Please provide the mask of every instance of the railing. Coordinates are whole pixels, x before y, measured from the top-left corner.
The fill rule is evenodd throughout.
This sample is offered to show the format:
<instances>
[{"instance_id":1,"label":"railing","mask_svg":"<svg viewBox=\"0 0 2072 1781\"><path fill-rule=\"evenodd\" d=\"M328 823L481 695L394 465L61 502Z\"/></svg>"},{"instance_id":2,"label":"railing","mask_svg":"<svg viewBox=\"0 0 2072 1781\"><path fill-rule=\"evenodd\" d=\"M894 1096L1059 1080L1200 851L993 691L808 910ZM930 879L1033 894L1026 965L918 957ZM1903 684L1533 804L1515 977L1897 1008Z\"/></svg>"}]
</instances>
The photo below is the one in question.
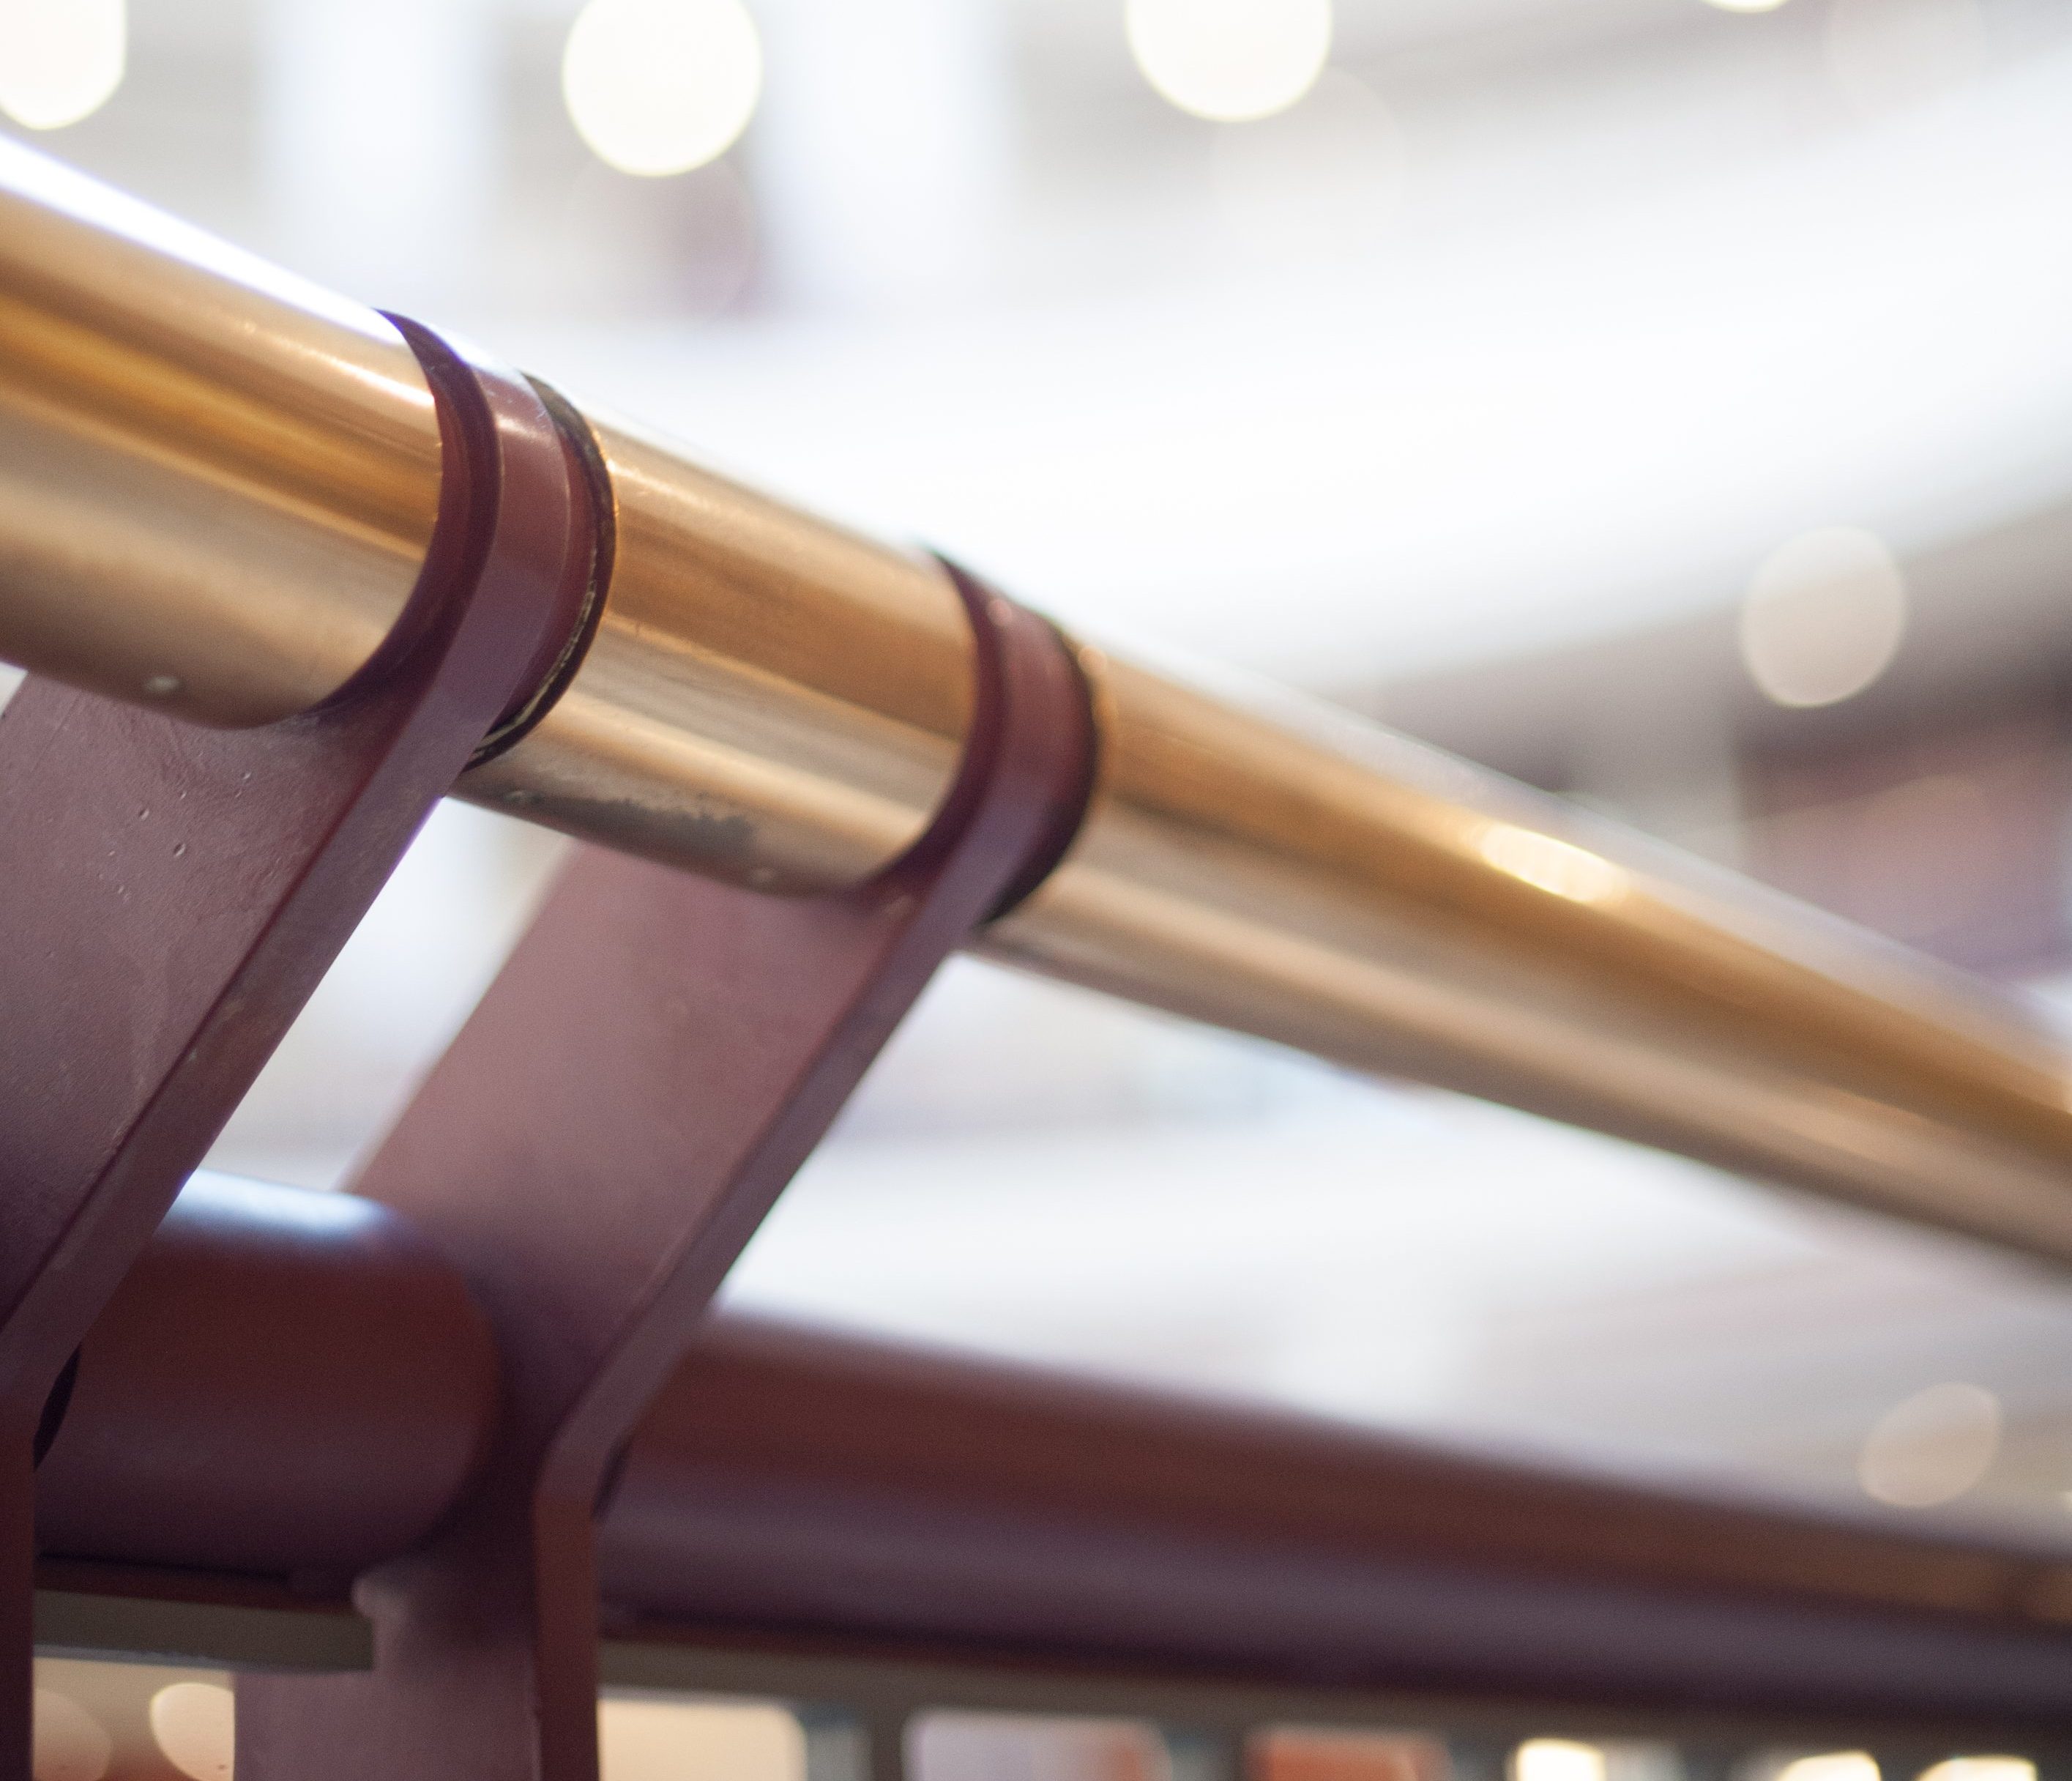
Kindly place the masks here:
<instances>
[{"instance_id":1,"label":"railing","mask_svg":"<svg viewBox=\"0 0 2072 1781\"><path fill-rule=\"evenodd\" d=\"M879 1658L964 1678L952 1701L1065 1701L1111 1710L1141 1694L1187 1701L1182 1721L1232 1718L1219 1694L1281 1701L1281 1717L1484 1718L1524 1703L1597 1730L1735 1722L1742 1734L2062 1738L2072 1707L2072 1553L2014 1540L1923 1533L1901 1516L1817 1512L1786 1499L1671 1491L1260 1411L1240 1411L728 1314L701 1331L630 1441L600 1525L600 1569L617 1666L683 1685L798 1695L786 1666ZM495 1355L459 1282L384 1210L333 1196L203 1181L188 1190L86 1342L73 1398L42 1476L50 1642L80 1651L153 1623L121 1594L142 1575L220 1611L130 1635L143 1651L201 1662L368 1662L366 1627L332 1597L266 1591L255 1579L348 1577L423 1538L464 1489L495 1418Z\"/></svg>"},{"instance_id":2,"label":"railing","mask_svg":"<svg viewBox=\"0 0 2072 1781\"><path fill-rule=\"evenodd\" d=\"M2016 1006L1861 933L1350 719L1183 683L1075 644L1067 656L968 580L724 482L648 437L458 358L424 331L327 298L15 150L0 154L0 658L92 695L84 718L52 699L0 721L0 816L16 823L0 952L26 953L0 1075L27 1084L2 1159L26 1187L0 1372L43 1425L41 1636L47 1644L347 1671L374 1658L342 1582L478 1525L569 1302L505 1273L497 1220L567 1220L551 1189L483 1164L465 1207L422 1182L498 1148L437 1137L483 1083L556 1085L554 997L631 1002L676 930L623 915L637 881L596 867L483 1016L367 1188L425 1228L364 1203L195 1190L146 1248L142 1238L409 830L402 813L342 866L320 848L236 905L252 936L145 1089L105 1088L109 1137L60 1169L74 1085L144 1016L102 981L87 891L153 932L133 905L164 862L85 873L72 934L64 875L114 831L69 826L97 762L154 763L213 726L248 740L195 747L162 782L197 810L229 806L278 755L328 785L360 770L303 759L417 685L436 714L472 615L505 601L504 656L409 809L444 791L734 888L712 907L803 924L773 954L819 944L816 909L906 913L981 855L995 876L937 939L1355 1066L1420 1078L2058 1260L2072 1259L2072 1077L2064 1051ZM845 1090L819 1076L761 1088L782 1138L743 1137L758 1193L614 1266L688 1257L662 1319L643 1283L525 1450L536 1559L563 1495L592 1509L608 1676L874 1703L1124 1705L1224 1727L1264 1717L1867 1730L2072 1742L2072 1561L2062 1553L1585 1478L727 1321L687 1322ZM866 967L835 1053L858 1069L934 955ZM253 1773L319 1773L290 1731L314 1710L254 1686ZM47 1022L60 944L88 961L87 1015ZM480 1758L479 1773L580 1774L582 1756L547 1748ZM632 1108L660 1123L627 1169L701 1141L665 1108ZM590 1429L596 1488L553 1483L572 1429ZM725 1002L741 1033L759 1032L754 950ZM327 870L342 883L319 923L294 899ZM190 1058L225 1058L188 1115ZM1011 845L985 825L1026 805ZM770 989L775 1029L804 990Z\"/></svg>"}]
</instances>

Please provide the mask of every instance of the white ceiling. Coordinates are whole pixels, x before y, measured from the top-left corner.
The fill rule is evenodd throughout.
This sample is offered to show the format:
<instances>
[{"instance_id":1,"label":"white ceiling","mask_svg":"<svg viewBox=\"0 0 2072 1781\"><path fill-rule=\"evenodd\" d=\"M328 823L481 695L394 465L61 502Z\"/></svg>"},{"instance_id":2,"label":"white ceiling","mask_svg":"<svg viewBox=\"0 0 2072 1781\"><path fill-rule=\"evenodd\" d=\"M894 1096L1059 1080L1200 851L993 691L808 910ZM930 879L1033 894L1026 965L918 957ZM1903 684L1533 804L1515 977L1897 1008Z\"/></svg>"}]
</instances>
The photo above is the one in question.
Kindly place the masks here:
<instances>
[{"instance_id":1,"label":"white ceiling","mask_svg":"<svg viewBox=\"0 0 2072 1781\"><path fill-rule=\"evenodd\" d=\"M1763 553L1800 529L1867 524L1906 552L1988 529L2072 488L2072 235L2055 222L2072 209L2072 57L2058 52L2006 68L1988 84L1880 121L1733 154L1683 152L1672 176L1590 178L1581 149L1505 138L1519 162L1571 159L1573 190L1552 205L1540 166L1507 176L1468 167L1395 233L1334 255L1257 259L1196 243L1165 274L1016 301L678 327L517 322L517 336L540 368L677 430L711 455L886 529L934 539L1091 631L1144 635L1310 682L1409 672L1466 657L1516 652L1729 603ZM1645 159L1679 132L1674 87L1629 106L1629 154Z\"/></svg>"}]
</instances>

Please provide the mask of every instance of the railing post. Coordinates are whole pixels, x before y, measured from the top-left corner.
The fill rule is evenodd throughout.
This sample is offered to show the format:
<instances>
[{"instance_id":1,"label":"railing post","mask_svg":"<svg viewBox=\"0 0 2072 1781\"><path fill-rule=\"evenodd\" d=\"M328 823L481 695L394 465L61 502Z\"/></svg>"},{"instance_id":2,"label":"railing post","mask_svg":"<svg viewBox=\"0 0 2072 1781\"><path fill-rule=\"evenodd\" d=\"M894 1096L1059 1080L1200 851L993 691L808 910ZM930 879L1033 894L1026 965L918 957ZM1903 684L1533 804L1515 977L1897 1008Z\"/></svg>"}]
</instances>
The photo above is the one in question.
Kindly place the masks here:
<instances>
[{"instance_id":1,"label":"railing post","mask_svg":"<svg viewBox=\"0 0 2072 1781\"><path fill-rule=\"evenodd\" d=\"M866 1718L865 1744L866 1758L862 1781L907 1781L907 1741L911 1715L904 1709L878 1708Z\"/></svg>"},{"instance_id":2,"label":"railing post","mask_svg":"<svg viewBox=\"0 0 2072 1781\"><path fill-rule=\"evenodd\" d=\"M593 533L581 463L536 392L517 375L464 358L421 329L402 323L434 388L443 440L439 520L409 612L362 680L327 706L259 728L219 731L31 679L0 718L0 1781L30 1781L33 1443L68 1359L430 811L501 715L522 701L541 663L557 660L589 595Z\"/></svg>"},{"instance_id":3,"label":"railing post","mask_svg":"<svg viewBox=\"0 0 2072 1781\"><path fill-rule=\"evenodd\" d=\"M1048 623L952 570L976 636L976 701L966 755L942 810L911 851L856 888L812 898L766 895L592 849L577 858L485 998L358 1183L359 1191L401 1208L459 1265L493 1322L506 1369L506 1417L483 1488L439 1541L363 1579L360 1598L377 1621L377 1668L372 1677L248 1678L239 1691L240 1781L595 1781L598 1602L591 1522L632 1425L668 1376L727 1269L939 963L1054 862L1077 829L1091 784L1095 740L1088 693L1067 647Z\"/></svg>"}]
</instances>

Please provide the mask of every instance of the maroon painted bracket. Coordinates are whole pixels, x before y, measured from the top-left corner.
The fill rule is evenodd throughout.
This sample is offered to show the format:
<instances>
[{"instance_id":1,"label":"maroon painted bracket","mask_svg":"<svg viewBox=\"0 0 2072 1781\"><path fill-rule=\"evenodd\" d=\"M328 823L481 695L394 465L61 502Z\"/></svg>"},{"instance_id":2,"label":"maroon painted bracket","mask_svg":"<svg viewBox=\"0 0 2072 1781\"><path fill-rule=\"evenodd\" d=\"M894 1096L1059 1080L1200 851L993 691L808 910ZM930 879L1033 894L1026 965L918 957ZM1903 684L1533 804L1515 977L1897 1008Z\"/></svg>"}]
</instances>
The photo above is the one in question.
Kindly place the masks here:
<instances>
[{"instance_id":1,"label":"maroon painted bracket","mask_svg":"<svg viewBox=\"0 0 2072 1781\"><path fill-rule=\"evenodd\" d=\"M431 383L442 433L442 487L432 548L403 621L370 667L323 709L259 729L216 731L31 679L0 715L0 1781L30 1781L34 1443L45 1409L72 1352L434 804L499 718L518 709L561 656L592 597L597 533L584 461L525 380L399 321Z\"/></svg>"},{"instance_id":2,"label":"maroon painted bracket","mask_svg":"<svg viewBox=\"0 0 2072 1781\"><path fill-rule=\"evenodd\" d=\"M1093 778L1094 731L1087 690L1066 644L1047 623L952 570L975 627L977 701L964 760L943 811L913 850L854 890L801 899L754 894L592 849L578 855L478 1010L364 1174L359 1191L402 1209L462 1268L491 1318L506 1368L506 1415L483 1486L442 1537L362 1579L359 1599L376 1623L377 1668L368 1676L245 1677L237 1692L240 1781L595 1781L598 1607L592 1520L632 1425L671 1372L723 1275L931 974L974 928L1046 873L1075 833Z\"/></svg>"}]
</instances>

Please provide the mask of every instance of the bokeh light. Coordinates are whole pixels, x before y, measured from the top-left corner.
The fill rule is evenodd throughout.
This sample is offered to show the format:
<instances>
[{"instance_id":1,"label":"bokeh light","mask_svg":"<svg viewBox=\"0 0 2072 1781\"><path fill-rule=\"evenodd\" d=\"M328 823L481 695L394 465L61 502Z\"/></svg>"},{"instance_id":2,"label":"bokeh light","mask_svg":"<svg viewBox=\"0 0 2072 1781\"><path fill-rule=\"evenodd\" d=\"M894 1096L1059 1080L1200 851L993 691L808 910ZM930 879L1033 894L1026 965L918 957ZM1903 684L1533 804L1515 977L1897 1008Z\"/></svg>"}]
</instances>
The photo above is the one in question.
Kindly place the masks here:
<instances>
[{"instance_id":1,"label":"bokeh light","mask_svg":"<svg viewBox=\"0 0 2072 1781\"><path fill-rule=\"evenodd\" d=\"M183 1680L159 1689L151 1698L148 1716L153 1735L167 1762L194 1781L228 1781L232 1773L234 1738L234 1697L230 1689L216 1683Z\"/></svg>"},{"instance_id":2,"label":"bokeh light","mask_svg":"<svg viewBox=\"0 0 2072 1781\"><path fill-rule=\"evenodd\" d=\"M1757 685L1774 702L1793 708L1835 704L1865 689L1881 676L1895 656L1906 631L1909 608L1903 578L1889 549L1874 534L1856 529L1836 527L1809 533L1786 543L1764 561L1751 582L1741 611L1741 641L1745 663Z\"/></svg>"},{"instance_id":3,"label":"bokeh light","mask_svg":"<svg viewBox=\"0 0 2072 1781\"><path fill-rule=\"evenodd\" d=\"M1607 1766L1604 1750L1594 1745L1560 1739L1544 1738L1523 1742L1513 1752L1511 1762L1511 1781L1605 1781Z\"/></svg>"},{"instance_id":4,"label":"bokeh light","mask_svg":"<svg viewBox=\"0 0 2072 1781\"><path fill-rule=\"evenodd\" d=\"M1479 853L1491 866L1536 888L1570 901L1599 906L1617 901L1629 887L1628 874L1621 868L1591 851L1542 833L1508 824L1494 821L1485 827L1478 843Z\"/></svg>"},{"instance_id":5,"label":"bokeh light","mask_svg":"<svg viewBox=\"0 0 2072 1781\"><path fill-rule=\"evenodd\" d=\"M1863 1751L1840 1751L1806 1755L1786 1764L1778 1773L1777 1781L1880 1781L1880 1770L1873 1757Z\"/></svg>"},{"instance_id":6,"label":"bokeh light","mask_svg":"<svg viewBox=\"0 0 2072 1781\"><path fill-rule=\"evenodd\" d=\"M753 115L763 85L763 51L756 27L738 0L590 0L571 27L561 62L564 98L570 119L588 146L606 164L623 172L648 178L680 174L713 161L738 140Z\"/></svg>"},{"instance_id":7,"label":"bokeh light","mask_svg":"<svg viewBox=\"0 0 2072 1781\"><path fill-rule=\"evenodd\" d=\"M2025 1758L2007 1756L1984 1755L1955 1757L1936 1763L1922 1772L1917 1781L2037 1781L2037 1765Z\"/></svg>"},{"instance_id":8,"label":"bokeh light","mask_svg":"<svg viewBox=\"0 0 2072 1781\"><path fill-rule=\"evenodd\" d=\"M782 1708L758 1703L697 1701L653 1698L610 1698L599 1702L598 1720L602 1781L676 1781L691 1775L726 1776L732 1781L804 1781L806 1765L804 1737L794 1715Z\"/></svg>"},{"instance_id":9,"label":"bokeh light","mask_svg":"<svg viewBox=\"0 0 2072 1781\"><path fill-rule=\"evenodd\" d=\"M1900 1402L1881 1417L1865 1441L1859 1457L1858 1474L1864 1491L1880 1501L1899 1507L1926 1507L1954 1500L1974 1487L1989 1470L1999 1452L2004 1417L1996 1396L1975 1384L1951 1383L1931 1387ZM1815 1781L1845 1781L1838 1778L1815 1778Z\"/></svg>"},{"instance_id":10,"label":"bokeh light","mask_svg":"<svg viewBox=\"0 0 2072 1781\"><path fill-rule=\"evenodd\" d=\"M70 1696L40 1686L35 1690L33 1709L33 1773L36 1781L99 1781L108 1771L113 1754L113 1740L97 1719Z\"/></svg>"},{"instance_id":11,"label":"bokeh light","mask_svg":"<svg viewBox=\"0 0 2072 1781\"><path fill-rule=\"evenodd\" d=\"M1229 123L1269 117L1297 103L1314 84L1326 64L1332 38L1331 0L1128 0L1124 22L1130 49L1141 73L1155 90L1183 112Z\"/></svg>"},{"instance_id":12,"label":"bokeh light","mask_svg":"<svg viewBox=\"0 0 2072 1781\"><path fill-rule=\"evenodd\" d=\"M127 30L125 0L0 0L0 110L18 124L38 130L56 130L79 122L100 109L118 88L125 71Z\"/></svg>"}]
</instances>

